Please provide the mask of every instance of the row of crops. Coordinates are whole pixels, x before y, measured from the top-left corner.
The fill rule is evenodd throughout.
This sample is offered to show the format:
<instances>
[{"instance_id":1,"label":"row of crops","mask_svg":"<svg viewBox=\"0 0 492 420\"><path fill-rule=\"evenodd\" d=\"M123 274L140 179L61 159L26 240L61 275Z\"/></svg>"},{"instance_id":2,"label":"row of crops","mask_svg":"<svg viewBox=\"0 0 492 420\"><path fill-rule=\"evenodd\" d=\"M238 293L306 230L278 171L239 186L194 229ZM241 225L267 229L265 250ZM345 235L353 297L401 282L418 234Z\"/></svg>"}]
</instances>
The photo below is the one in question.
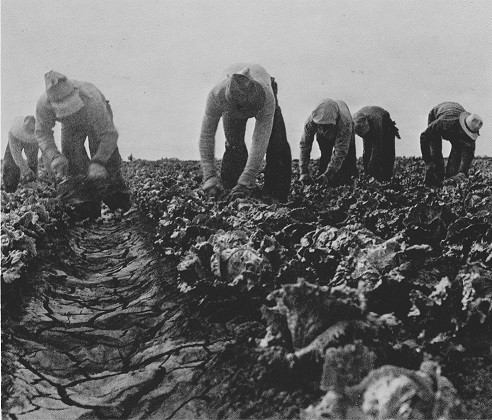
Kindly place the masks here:
<instances>
[{"instance_id":1,"label":"row of crops","mask_svg":"<svg viewBox=\"0 0 492 420\"><path fill-rule=\"evenodd\" d=\"M164 259L176 267L175 287L197 304L196 312L226 323L240 313L258 321L259 329L242 331L257 357L257 361L274 380L290 372L291 377L299 377L298 388L308 375L322 395L301 413L307 418L353 417L362 411L368 418L425 418L452 417L463 408L457 397L455 388L447 378L459 371L459 360L468 355L484 357L490 349L492 297L492 160L476 159L468 180L461 184L432 189L422 186L423 162L419 159L397 159L394 178L386 184L360 176L355 186L330 189L299 183L296 163L290 198L285 205L267 204L258 199L211 200L200 192L201 173L198 163L173 160L148 161L136 160L124 164L125 175L131 187L135 205L148 222L155 248ZM38 262L37 252L72 223L67 210L58 202L54 186L41 182L25 185L13 194L2 193L2 286L22 285L31 264ZM386 397L392 393L397 396L391 401Z\"/></svg>"}]
</instances>

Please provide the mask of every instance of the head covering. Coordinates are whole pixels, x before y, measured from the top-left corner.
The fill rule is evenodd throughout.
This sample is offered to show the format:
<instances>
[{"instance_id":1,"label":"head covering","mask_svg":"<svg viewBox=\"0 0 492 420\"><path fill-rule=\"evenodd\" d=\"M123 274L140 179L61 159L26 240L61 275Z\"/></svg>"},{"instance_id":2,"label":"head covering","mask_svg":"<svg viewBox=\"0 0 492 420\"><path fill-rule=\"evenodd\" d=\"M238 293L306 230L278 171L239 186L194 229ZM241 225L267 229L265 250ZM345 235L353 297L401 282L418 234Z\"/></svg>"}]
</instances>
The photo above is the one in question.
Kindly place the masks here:
<instances>
[{"instance_id":1,"label":"head covering","mask_svg":"<svg viewBox=\"0 0 492 420\"><path fill-rule=\"evenodd\" d=\"M15 118L12 125L10 129L10 133L16 138L24 142L33 143L37 141L35 135L34 130L35 116L29 115L25 117L19 117Z\"/></svg>"},{"instance_id":2,"label":"head covering","mask_svg":"<svg viewBox=\"0 0 492 420\"><path fill-rule=\"evenodd\" d=\"M483 124L481 117L476 114L471 114L467 112L463 112L460 114L459 121L461 126L463 130L471 139L476 140L479 135L479 130Z\"/></svg>"},{"instance_id":3,"label":"head covering","mask_svg":"<svg viewBox=\"0 0 492 420\"><path fill-rule=\"evenodd\" d=\"M240 111L247 110L252 110L259 111L264 105L266 98L264 90L261 84L250 77L249 72L249 68L246 68L239 73L235 73L231 75L228 75L229 80L226 86L225 96L227 101Z\"/></svg>"},{"instance_id":4,"label":"head covering","mask_svg":"<svg viewBox=\"0 0 492 420\"><path fill-rule=\"evenodd\" d=\"M361 111L358 111L353 117L355 134L356 134L361 137L362 137L366 136L370 129L369 116L365 113Z\"/></svg>"},{"instance_id":5,"label":"head covering","mask_svg":"<svg viewBox=\"0 0 492 420\"><path fill-rule=\"evenodd\" d=\"M312 114L312 119L314 123L319 124L330 124L335 125L339 116L339 107L335 100L329 99L325 99L315 109Z\"/></svg>"},{"instance_id":6,"label":"head covering","mask_svg":"<svg viewBox=\"0 0 492 420\"><path fill-rule=\"evenodd\" d=\"M60 118L68 116L73 114L80 110L84 105L78 91L73 82L63 75L53 70L45 74L45 80L47 96L55 112L56 117Z\"/></svg>"},{"instance_id":7,"label":"head covering","mask_svg":"<svg viewBox=\"0 0 492 420\"><path fill-rule=\"evenodd\" d=\"M35 117L31 115L27 115L29 116L24 117L22 124L23 128L26 132L30 134L34 133L35 123Z\"/></svg>"}]
</instances>

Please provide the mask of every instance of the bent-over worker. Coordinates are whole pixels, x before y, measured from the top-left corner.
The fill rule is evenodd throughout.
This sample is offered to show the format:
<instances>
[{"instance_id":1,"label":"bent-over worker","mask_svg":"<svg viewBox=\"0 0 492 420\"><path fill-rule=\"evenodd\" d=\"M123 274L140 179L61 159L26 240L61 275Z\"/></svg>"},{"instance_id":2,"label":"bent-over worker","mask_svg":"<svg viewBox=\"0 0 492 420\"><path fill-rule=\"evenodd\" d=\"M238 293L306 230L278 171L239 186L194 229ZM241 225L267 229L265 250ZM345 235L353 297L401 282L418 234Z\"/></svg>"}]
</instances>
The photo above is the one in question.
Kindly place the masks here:
<instances>
[{"instance_id":1,"label":"bent-over worker","mask_svg":"<svg viewBox=\"0 0 492 420\"><path fill-rule=\"evenodd\" d=\"M460 182L466 179L475 151L475 142L479 135L479 130L484 122L478 115L467 112L460 104L453 102L445 102L433 107L428 116L428 126L425 131L421 133L420 141L422 156L426 166L425 184L429 186L440 186L445 178L449 178L456 182ZM445 169L442 151L442 139L449 141L452 147L449 155L447 164Z\"/></svg>"},{"instance_id":2,"label":"bent-over worker","mask_svg":"<svg viewBox=\"0 0 492 420\"><path fill-rule=\"evenodd\" d=\"M380 181L386 181L390 180L393 173L395 158L395 137L400 139L399 131L395 123L391 118L389 112L378 106L365 106L355 113L353 117L356 134L363 139L363 166L366 175L371 176Z\"/></svg>"},{"instance_id":3,"label":"bent-over worker","mask_svg":"<svg viewBox=\"0 0 492 420\"><path fill-rule=\"evenodd\" d=\"M357 174L354 126L351 114L346 103L340 100L324 99L315 109L308 118L305 124L303 133L300 143L300 182L311 182L309 163L315 135L321 154L318 168L317 181L329 186L352 185Z\"/></svg>"},{"instance_id":4,"label":"bent-over worker","mask_svg":"<svg viewBox=\"0 0 492 420\"><path fill-rule=\"evenodd\" d=\"M92 207L91 216L100 215L100 200L104 201L112 211L119 208L126 212L130 207L130 193L122 176L121 169L122 160L117 146L118 134L113 122L113 114L109 103L101 92L91 83L73 80L55 71L51 71L45 74L46 91L38 100L36 112L36 127L35 131L38 143L50 163L53 170L58 177L85 176L94 185L94 192L99 198ZM54 142L53 128L57 121L61 123L61 153ZM85 142L88 137L90 159L85 148Z\"/></svg>"},{"instance_id":5,"label":"bent-over worker","mask_svg":"<svg viewBox=\"0 0 492 420\"><path fill-rule=\"evenodd\" d=\"M232 189L229 195L230 199L249 196L253 192L257 178L263 167L263 161L266 154L266 166L264 172L263 196L283 202L287 200L290 188L291 174L291 151L287 139L284 121L277 99L277 89L276 82L263 67L257 64L246 64L238 63L227 68L219 81L208 94L204 118L202 124L199 145L203 175L202 189L209 195L219 195L224 189ZM222 118L226 142L219 178L215 165L215 136L220 118ZM246 125L249 118L256 118L249 155L245 142Z\"/></svg>"},{"instance_id":6,"label":"bent-over worker","mask_svg":"<svg viewBox=\"0 0 492 420\"><path fill-rule=\"evenodd\" d=\"M35 118L31 115L24 117L17 117L14 121L8 133L8 141L4 156L2 172L2 178L4 187L7 192L14 192L17 188L20 180L22 183L34 181L37 177L38 173L38 156L39 148L34 131L35 129ZM23 152L25 153L27 159L24 159Z\"/></svg>"}]
</instances>

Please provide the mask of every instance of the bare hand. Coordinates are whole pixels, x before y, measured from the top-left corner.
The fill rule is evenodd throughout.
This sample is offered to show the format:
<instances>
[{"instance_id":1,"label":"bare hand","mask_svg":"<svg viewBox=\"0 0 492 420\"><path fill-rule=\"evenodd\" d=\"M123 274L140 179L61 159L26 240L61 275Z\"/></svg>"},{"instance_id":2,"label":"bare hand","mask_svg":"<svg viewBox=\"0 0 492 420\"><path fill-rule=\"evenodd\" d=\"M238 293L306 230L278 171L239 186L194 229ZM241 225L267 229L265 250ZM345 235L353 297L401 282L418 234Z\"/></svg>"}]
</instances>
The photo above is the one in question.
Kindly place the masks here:
<instances>
[{"instance_id":1,"label":"bare hand","mask_svg":"<svg viewBox=\"0 0 492 420\"><path fill-rule=\"evenodd\" d=\"M449 185L450 184L457 184L461 183L465 181L467 177L466 176L464 173L459 173L451 177L445 181L445 184Z\"/></svg>"},{"instance_id":2,"label":"bare hand","mask_svg":"<svg viewBox=\"0 0 492 420\"><path fill-rule=\"evenodd\" d=\"M212 177L205 181L202 186L202 190L206 193L205 194L211 197L216 198L222 194L223 192L223 188L218 178L216 177Z\"/></svg>"},{"instance_id":3,"label":"bare hand","mask_svg":"<svg viewBox=\"0 0 492 420\"><path fill-rule=\"evenodd\" d=\"M34 181L36 178L36 174L30 169L29 169L24 173L23 173L21 178L21 182L25 183Z\"/></svg>"},{"instance_id":4,"label":"bare hand","mask_svg":"<svg viewBox=\"0 0 492 420\"><path fill-rule=\"evenodd\" d=\"M317 178L317 182L321 183L323 185L328 187L332 187L336 186L336 180L335 175L329 172L325 172Z\"/></svg>"},{"instance_id":5,"label":"bare hand","mask_svg":"<svg viewBox=\"0 0 492 420\"><path fill-rule=\"evenodd\" d=\"M246 186L241 184L237 184L231 191L227 197L229 201L232 201L239 198L246 198L250 196L251 194L251 189Z\"/></svg>"},{"instance_id":6,"label":"bare hand","mask_svg":"<svg viewBox=\"0 0 492 420\"><path fill-rule=\"evenodd\" d=\"M67 158L65 156L60 154L60 155L54 158L51 163L51 167L57 178L62 178L66 176L68 172L68 167L69 163Z\"/></svg>"}]
</instances>

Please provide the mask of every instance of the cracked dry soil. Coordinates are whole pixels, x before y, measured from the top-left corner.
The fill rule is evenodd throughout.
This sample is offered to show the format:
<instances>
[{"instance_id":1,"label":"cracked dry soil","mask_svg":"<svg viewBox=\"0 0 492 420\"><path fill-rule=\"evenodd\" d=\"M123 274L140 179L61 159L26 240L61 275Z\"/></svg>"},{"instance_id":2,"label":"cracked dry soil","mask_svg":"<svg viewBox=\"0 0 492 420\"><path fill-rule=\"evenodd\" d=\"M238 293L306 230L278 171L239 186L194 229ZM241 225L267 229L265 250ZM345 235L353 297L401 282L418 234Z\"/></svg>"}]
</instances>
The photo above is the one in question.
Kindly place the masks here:
<instances>
[{"instance_id":1,"label":"cracked dry soil","mask_svg":"<svg viewBox=\"0 0 492 420\"><path fill-rule=\"evenodd\" d=\"M29 283L31 291L22 311L3 331L3 358L7 363L3 375L3 418L20 420L120 418L140 419L191 418L217 418L209 406L210 381L203 381L207 386L200 386L200 377L209 376L213 360L231 341L226 329L220 326L183 331L188 322L184 313L186 304L169 283L173 270L154 254L137 215L121 220L110 220L70 229L64 238L54 245L58 248L32 273Z\"/></svg>"}]
</instances>

